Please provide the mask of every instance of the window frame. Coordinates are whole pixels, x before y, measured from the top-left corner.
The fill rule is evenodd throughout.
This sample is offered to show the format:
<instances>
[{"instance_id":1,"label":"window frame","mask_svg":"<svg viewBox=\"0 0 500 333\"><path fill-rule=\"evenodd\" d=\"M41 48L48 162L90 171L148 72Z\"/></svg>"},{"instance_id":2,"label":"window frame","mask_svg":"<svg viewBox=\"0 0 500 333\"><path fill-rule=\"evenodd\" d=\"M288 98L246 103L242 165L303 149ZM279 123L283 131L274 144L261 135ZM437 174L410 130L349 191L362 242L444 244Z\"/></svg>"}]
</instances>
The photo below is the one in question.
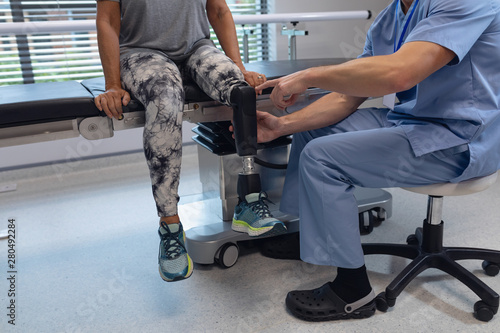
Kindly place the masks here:
<instances>
[{"instance_id":1,"label":"window frame","mask_svg":"<svg viewBox=\"0 0 500 333\"><path fill-rule=\"evenodd\" d=\"M99 57L97 45L97 31L80 32L34 33L28 34L6 35L0 35L0 85L25 84L50 81L81 80L93 77L102 76L102 68ZM82 20L95 20L96 0L0 0L0 23L13 22L28 22ZM246 62L269 59L269 29L267 24L257 24L244 26L236 25L241 57ZM251 5L235 0L228 0L228 4L233 14L243 15L248 14L268 14L268 0L245 0ZM244 53L244 37L246 33L249 49L247 58ZM211 37L217 47L220 47L212 30Z\"/></svg>"}]
</instances>

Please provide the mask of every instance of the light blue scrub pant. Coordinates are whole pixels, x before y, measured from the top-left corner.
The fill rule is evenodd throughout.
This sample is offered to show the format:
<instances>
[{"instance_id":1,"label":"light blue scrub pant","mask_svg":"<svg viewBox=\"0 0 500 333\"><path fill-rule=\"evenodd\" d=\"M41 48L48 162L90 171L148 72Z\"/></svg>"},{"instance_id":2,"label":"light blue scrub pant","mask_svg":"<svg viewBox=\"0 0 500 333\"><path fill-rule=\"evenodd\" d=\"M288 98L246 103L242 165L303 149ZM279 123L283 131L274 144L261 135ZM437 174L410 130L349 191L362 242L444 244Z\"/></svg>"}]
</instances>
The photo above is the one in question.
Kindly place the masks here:
<instances>
[{"instance_id":1,"label":"light blue scrub pant","mask_svg":"<svg viewBox=\"0 0 500 333\"><path fill-rule=\"evenodd\" d=\"M354 186L378 188L418 186L449 181L459 176L469 163L469 150L465 145L416 157L403 129L386 120L388 109L361 109L342 121L330 127L294 134L280 209L280 211L300 217L300 237L301 259L312 264L335 266L345 268L359 268L365 263L361 244L357 201L353 194Z\"/></svg>"}]
</instances>

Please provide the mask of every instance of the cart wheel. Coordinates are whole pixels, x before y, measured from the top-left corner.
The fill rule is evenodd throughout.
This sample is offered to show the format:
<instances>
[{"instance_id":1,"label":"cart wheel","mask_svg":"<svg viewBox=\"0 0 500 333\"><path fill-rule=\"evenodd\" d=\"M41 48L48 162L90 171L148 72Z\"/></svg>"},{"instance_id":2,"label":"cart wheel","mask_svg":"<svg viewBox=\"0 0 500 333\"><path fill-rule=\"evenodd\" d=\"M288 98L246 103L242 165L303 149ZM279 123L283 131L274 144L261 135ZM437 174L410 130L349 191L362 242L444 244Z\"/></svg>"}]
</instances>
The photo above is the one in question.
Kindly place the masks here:
<instances>
[{"instance_id":1,"label":"cart wheel","mask_svg":"<svg viewBox=\"0 0 500 333\"><path fill-rule=\"evenodd\" d=\"M375 220L375 218L372 211L368 210L359 214L359 221L360 233L363 235L369 234L373 231Z\"/></svg>"},{"instance_id":2,"label":"cart wheel","mask_svg":"<svg viewBox=\"0 0 500 333\"><path fill-rule=\"evenodd\" d=\"M385 221L387 217L387 213L386 213L385 209L381 208L377 208L379 209L374 209L374 211L376 215L377 224L379 224L384 221Z\"/></svg>"},{"instance_id":3,"label":"cart wheel","mask_svg":"<svg viewBox=\"0 0 500 333\"><path fill-rule=\"evenodd\" d=\"M237 245L233 243L227 243L220 247L215 256L215 262L217 263L224 268L229 268L233 266L237 261L239 253L239 249Z\"/></svg>"}]
</instances>

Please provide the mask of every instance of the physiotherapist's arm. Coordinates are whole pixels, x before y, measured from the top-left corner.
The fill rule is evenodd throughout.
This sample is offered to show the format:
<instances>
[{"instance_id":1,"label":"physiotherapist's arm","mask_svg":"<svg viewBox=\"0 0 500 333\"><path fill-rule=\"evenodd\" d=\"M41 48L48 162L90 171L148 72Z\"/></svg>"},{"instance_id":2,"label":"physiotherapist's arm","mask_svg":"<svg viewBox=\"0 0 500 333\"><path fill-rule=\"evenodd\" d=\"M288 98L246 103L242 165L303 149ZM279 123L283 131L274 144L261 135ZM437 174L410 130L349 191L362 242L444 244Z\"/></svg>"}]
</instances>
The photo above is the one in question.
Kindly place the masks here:
<instances>
[{"instance_id":1,"label":"physiotherapist's arm","mask_svg":"<svg viewBox=\"0 0 500 333\"><path fill-rule=\"evenodd\" d=\"M436 44L427 42L413 42L405 44L397 53L391 55L362 58L338 65L318 67L300 71L279 79L269 81L256 88L260 90L269 87L274 87L271 98L277 107L284 108L293 104L297 96L311 86L333 91L333 92L302 109L291 114L278 118L270 115L260 114L259 123L259 133L260 141L265 141L276 137L319 128L337 123L356 111L363 101L369 96L380 96L409 89L430 75L450 62L456 56L453 52Z\"/></svg>"},{"instance_id":2,"label":"physiotherapist's arm","mask_svg":"<svg viewBox=\"0 0 500 333\"><path fill-rule=\"evenodd\" d=\"M363 97L354 97L332 92L300 110L281 117L277 117L267 112L257 112L258 128L258 142L267 142L282 136L293 134L299 132L320 128L337 123L356 111L361 104L367 99Z\"/></svg>"},{"instance_id":3,"label":"physiotherapist's arm","mask_svg":"<svg viewBox=\"0 0 500 333\"><path fill-rule=\"evenodd\" d=\"M390 55L361 58L337 65L312 68L298 72L277 80L269 81L257 88L262 89L274 86L271 98L277 106L283 108L293 104L295 96L309 87L316 87L352 96L365 97L381 96L410 89L430 75L450 62L455 56L454 52L437 44L429 42L410 42L403 45L399 51Z\"/></svg>"},{"instance_id":4,"label":"physiotherapist's arm","mask_svg":"<svg viewBox=\"0 0 500 333\"><path fill-rule=\"evenodd\" d=\"M390 55L369 57L358 59L336 66L332 66L324 70L313 69L307 76L308 81L319 86L323 86L327 89L355 96L363 96L368 97L381 96L410 89L436 71L449 63L455 56L454 52L437 44L429 42L410 42L405 44L395 53Z\"/></svg>"},{"instance_id":5,"label":"physiotherapist's arm","mask_svg":"<svg viewBox=\"0 0 500 333\"><path fill-rule=\"evenodd\" d=\"M454 59L455 53L450 50L435 43L420 41L405 43L396 53L384 56L378 56L356 59L337 66L332 66L322 70L314 69L306 75L307 79L312 85L354 96L374 97L407 90L413 87L433 73L446 65Z\"/></svg>"},{"instance_id":6,"label":"physiotherapist's arm","mask_svg":"<svg viewBox=\"0 0 500 333\"><path fill-rule=\"evenodd\" d=\"M298 111L279 118L281 119L284 130L279 136L287 135L303 131L316 129L335 124L347 117L358 109L358 107L368 98L362 97L355 97L335 92L332 92Z\"/></svg>"}]
</instances>

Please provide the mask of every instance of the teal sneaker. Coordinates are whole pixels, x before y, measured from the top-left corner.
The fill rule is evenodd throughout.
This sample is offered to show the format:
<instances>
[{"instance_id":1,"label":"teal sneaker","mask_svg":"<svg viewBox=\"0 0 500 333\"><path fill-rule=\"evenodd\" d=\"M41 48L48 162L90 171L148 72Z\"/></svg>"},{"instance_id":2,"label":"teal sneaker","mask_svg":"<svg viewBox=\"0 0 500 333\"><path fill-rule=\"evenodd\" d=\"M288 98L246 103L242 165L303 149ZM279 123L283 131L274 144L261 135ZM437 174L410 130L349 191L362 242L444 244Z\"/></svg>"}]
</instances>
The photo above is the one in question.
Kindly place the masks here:
<instances>
[{"instance_id":1,"label":"teal sneaker","mask_svg":"<svg viewBox=\"0 0 500 333\"><path fill-rule=\"evenodd\" d=\"M176 281L188 278L193 273L193 263L186 250L185 245L185 235L181 223L167 224L162 221L158 231L160 238L159 254L158 256L159 272L162 279L168 282Z\"/></svg>"},{"instance_id":2,"label":"teal sneaker","mask_svg":"<svg viewBox=\"0 0 500 333\"><path fill-rule=\"evenodd\" d=\"M288 231L287 230L283 222L273 217L265 201L271 202L264 191L259 193L253 193L246 195L245 200L239 203L235 208L232 224L232 230L239 232L245 232L252 236L274 236L284 234Z\"/></svg>"}]
</instances>

